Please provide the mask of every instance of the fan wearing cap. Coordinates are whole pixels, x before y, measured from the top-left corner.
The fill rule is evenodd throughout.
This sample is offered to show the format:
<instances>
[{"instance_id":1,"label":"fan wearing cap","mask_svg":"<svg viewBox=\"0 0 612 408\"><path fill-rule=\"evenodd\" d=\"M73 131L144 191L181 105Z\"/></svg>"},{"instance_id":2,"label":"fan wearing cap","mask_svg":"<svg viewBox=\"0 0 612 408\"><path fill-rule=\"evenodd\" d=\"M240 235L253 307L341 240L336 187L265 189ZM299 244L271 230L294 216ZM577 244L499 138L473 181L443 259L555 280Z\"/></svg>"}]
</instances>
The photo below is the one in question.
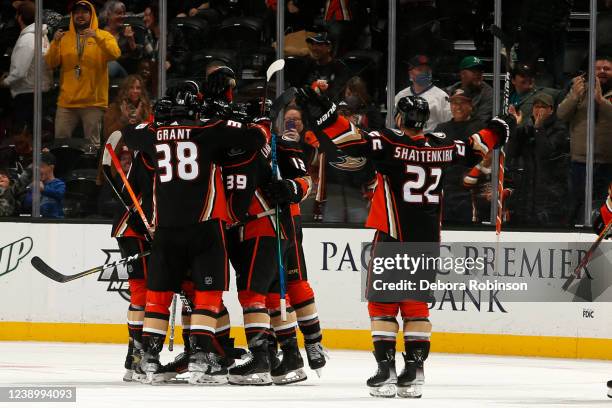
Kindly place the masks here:
<instances>
[{"instance_id":1,"label":"fan wearing cap","mask_svg":"<svg viewBox=\"0 0 612 408\"><path fill-rule=\"evenodd\" d=\"M493 110L493 88L483 80L484 64L480 58L473 56L469 56L462 59L459 65L460 75L460 81L447 88L447 94L452 95L456 89L461 88L468 89L474 94L472 99L474 108L473 116L485 123L492 118Z\"/></svg>"},{"instance_id":2,"label":"fan wearing cap","mask_svg":"<svg viewBox=\"0 0 612 408\"><path fill-rule=\"evenodd\" d=\"M533 98L532 112L526 117L512 107L510 111L515 114L520 126L517 128L516 137L507 144L506 153L509 166L521 167L523 171L522 176L517 182L515 195L517 198L513 218L517 223L541 226L558 226L567 224L566 198L568 193L567 187L569 160L569 132L565 124L559 120L555 114L553 97L546 92L540 91Z\"/></svg>"},{"instance_id":3,"label":"fan wearing cap","mask_svg":"<svg viewBox=\"0 0 612 408\"><path fill-rule=\"evenodd\" d=\"M509 103L522 113L523 116L527 117L531 115L534 102L534 96L540 92L544 92L549 93L554 99L560 92L554 89L540 87L536 86L535 73L529 65L523 64L519 64L511 71L511 81L513 89L509 97Z\"/></svg>"},{"instance_id":4,"label":"fan wearing cap","mask_svg":"<svg viewBox=\"0 0 612 408\"><path fill-rule=\"evenodd\" d=\"M485 124L473 116L473 93L467 89L459 88L454 91L450 98L450 104L452 116L451 120L440 124L435 128L434 132L441 132L453 140L467 142L470 136L486 126ZM464 167L459 165L452 165L450 170L445 178L443 182L444 196L444 205L443 220L450 222L464 224L469 224L473 221L472 195L471 190L465 188L463 180Z\"/></svg>"},{"instance_id":5,"label":"fan wearing cap","mask_svg":"<svg viewBox=\"0 0 612 408\"><path fill-rule=\"evenodd\" d=\"M56 161L55 155L47 151L43 151L41 155L40 170L40 182L39 187L41 196L40 209L40 213L42 217L55 218L64 218L63 204L66 187L65 183L61 179L55 178L54 172ZM32 206L32 190L35 186L31 186L24 200L24 208L30 210Z\"/></svg>"},{"instance_id":6,"label":"fan wearing cap","mask_svg":"<svg viewBox=\"0 0 612 408\"><path fill-rule=\"evenodd\" d=\"M336 99L339 95L342 88L347 81L349 69L341 60L335 58L333 52L333 45L328 33L322 32L306 38L306 41L309 49L310 59L308 64L304 71L306 73L305 78L301 81L303 85L309 86L316 91Z\"/></svg>"},{"instance_id":7,"label":"fan wearing cap","mask_svg":"<svg viewBox=\"0 0 612 408\"><path fill-rule=\"evenodd\" d=\"M395 97L395 107L402 97L412 95L419 96L423 98L428 102L430 110L430 117L425 126L424 131L431 132L440 123L451 120L451 113L448 96L443 90L433 85L432 78L432 71L430 59L424 55L416 55L408 61L408 73L411 84L410 86L400 91Z\"/></svg>"},{"instance_id":8,"label":"fan wearing cap","mask_svg":"<svg viewBox=\"0 0 612 408\"><path fill-rule=\"evenodd\" d=\"M100 144L100 125L105 111L108 105L108 91L109 85L108 62L116 60L121 54L116 40L111 34L98 28L98 21L94 7L88 1L80 0L72 6L69 32L58 30L55 34L45 58L49 68L60 68L60 89L55 120L55 138L70 138L77 124L82 121L85 138L96 146Z\"/></svg>"}]
</instances>

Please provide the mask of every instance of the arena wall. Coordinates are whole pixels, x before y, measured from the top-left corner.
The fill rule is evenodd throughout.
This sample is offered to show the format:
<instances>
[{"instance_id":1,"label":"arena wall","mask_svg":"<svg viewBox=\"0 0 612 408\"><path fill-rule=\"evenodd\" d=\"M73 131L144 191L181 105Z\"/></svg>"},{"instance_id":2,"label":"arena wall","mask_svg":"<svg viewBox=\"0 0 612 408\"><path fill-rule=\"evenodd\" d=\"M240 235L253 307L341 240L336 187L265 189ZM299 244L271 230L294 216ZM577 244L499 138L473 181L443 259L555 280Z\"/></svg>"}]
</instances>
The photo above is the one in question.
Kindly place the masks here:
<instances>
[{"instance_id":1,"label":"arena wall","mask_svg":"<svg viewBox=\"0 0 612 408\"><path fill-rule=\"evenodd\" d=\"M0 341L53 341L122 343L127 341L127 330L124 324L128 303L125 298L127 286L125 267L120 267L64 284L54 282L37 272L30 264L32 256L39 256L61 273L72 274L120 258L115 241L109 237L110 225L0 223ZM440 352L582 358L612 359L612 303L531 303L481 304L479 308L473 302L439 302L430 310L434 329L432 349ZM331 348L367 350L371 348L366 304L361 301L359 264L362 243L370 241L373 234L369 229L351 229L312 228L304 230L304 245L310 281L315 291L326 345ZM559 242L592 241L594 236L575 233L508 233L503 234L503 240L521 242ZM495 241L494 232L444 231L444 241ZM241 316L234 288L224 297L233 320L233 333L242 343ZM181 342L180 331L177 331L177 343Z\"/></svg>"}]
</instances>

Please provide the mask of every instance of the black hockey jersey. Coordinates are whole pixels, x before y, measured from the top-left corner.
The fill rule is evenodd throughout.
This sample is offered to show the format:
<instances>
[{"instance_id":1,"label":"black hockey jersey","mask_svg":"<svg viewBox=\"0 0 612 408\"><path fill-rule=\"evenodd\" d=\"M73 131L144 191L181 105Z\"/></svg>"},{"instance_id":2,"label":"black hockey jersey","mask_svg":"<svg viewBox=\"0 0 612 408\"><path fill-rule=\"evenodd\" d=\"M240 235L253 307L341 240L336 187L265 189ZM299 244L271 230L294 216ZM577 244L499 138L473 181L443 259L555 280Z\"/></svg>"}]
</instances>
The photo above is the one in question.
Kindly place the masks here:
<instances>
[{"instance_id":1,"label":"black hockey jersey","mask_svg":"<svg viewBox=\"0 0 612 408\"><path fill-rule=\"evenodd\" d=\"M265 134L258 125L248 125L231 120L203 119L199 121L185 120L176 121L170 124L160 123L144 123L126 128L122 131L125 143L129 148L141 151L149 157L155 168L156 178L153 186L154 208L154 218L159 226L181 226L194 224L211 219L219 219L229 222L221 172L217 161L223 151L232 148L258 150L265 144Z\"/></svg>"}]
</instances>

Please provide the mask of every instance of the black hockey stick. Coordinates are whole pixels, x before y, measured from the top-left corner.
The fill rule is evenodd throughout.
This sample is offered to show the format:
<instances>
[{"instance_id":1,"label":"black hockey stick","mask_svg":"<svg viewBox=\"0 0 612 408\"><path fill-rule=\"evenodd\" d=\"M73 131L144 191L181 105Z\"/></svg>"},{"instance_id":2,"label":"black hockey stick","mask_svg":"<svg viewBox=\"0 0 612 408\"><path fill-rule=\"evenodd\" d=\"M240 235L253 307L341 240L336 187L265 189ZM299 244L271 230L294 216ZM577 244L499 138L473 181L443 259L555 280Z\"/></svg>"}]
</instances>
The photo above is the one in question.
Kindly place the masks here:
<instances>
[{"instance_id":1,"label":"black hockey stick","mask_svg":"<svg viewBox=\"0 0 612 408\"><path fill-rule=\"evenodd\" d=\"M563 291L568 291L568 290L577 277L579 277L581 270L587 266L592 257L594 253L600 245L603 240L612 230L612 219L600 233L597 239L591 246L579 264L575 269L573 273L566 281L562 287Z\"/></svg>"},{"instance_id":2,"label":"black hockey stick","mask_svg":"<svg viewBox=\"0 0 612 408\"><path fill-rule=\"evenodd\" d=\"M116 261L86 270L82 272L72 275L65 275L52 268L39 257L35 256L31 259L31 263L34 268L42 274L55 281L60 283L64 283L78 279L82 277L104 271L105 269L114 267L134 261L150 255L150 251L146 251L135 255L120 259Z\"/></svg>"}]
</instances>

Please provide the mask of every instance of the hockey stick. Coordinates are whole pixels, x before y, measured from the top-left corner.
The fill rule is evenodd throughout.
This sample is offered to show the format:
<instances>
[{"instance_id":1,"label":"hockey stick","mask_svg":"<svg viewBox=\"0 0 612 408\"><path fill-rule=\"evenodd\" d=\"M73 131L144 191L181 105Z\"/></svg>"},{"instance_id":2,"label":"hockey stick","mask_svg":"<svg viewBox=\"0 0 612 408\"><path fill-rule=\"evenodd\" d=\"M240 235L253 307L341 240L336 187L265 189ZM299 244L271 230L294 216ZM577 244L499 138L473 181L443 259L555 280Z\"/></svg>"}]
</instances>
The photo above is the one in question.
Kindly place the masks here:
<instances>
[{"instance_id":1,"label":"hockey stick","mask_svg":"<svg viewBox=\"0 0 612 408\"><path fill-rule=\"evenodd\" d=\"M273 75L280 70L284 69L285 64L285 60L281 58L274 61L268 68L266 72L266 81L264 87L263 95L263 99L261 107L261 111L262 117L265 113L265 109L268 91L269 83Z\"/></svg>"},{"instance_id":2,"label":"hockey stick","mask_svg":"<svg viewBox=\"0 0 612 408\"><path fill-rule=\"evenodd\" d=\"M568 290L576 278L580 276L581 270L587 266L591 259L594 253L598 248L603 240L612 230L612 219L604 228L599 234L597 239L591 246L579 264L575 269L573 273L566 281L562 287L563 291L568 291Z\"/></svg>"},{"instance_id":3,"label":"hockey stick","mask_svg":"<svg viewBox=\"0 0 612 408\"><path fill-rule=\"evenodd\" d=\"M231 229L233 228L242 226L250 222L270 215L274 215L276 211L275 209L270 209L263 212L246 217L244 220L233 223L226 226L226 229Z\"/></svg>"},{"instance_id":4,"label":"hockey stick","mask_svg":"<svg viewBox=\"0 0 612 408\"><path fill-rule=\"evenodd\" d=\"M170 327L170 333L169 338L168 349L169 351L173 351L174 340L175 332L176 307L176 300L177 296L176 292L173 296L170 308L170 319L169 323Z\"/></svg>"},{"instance_id":5,"label":"hockey stick","mask_svg":"<svg viewBox=\"0 0 612 408\"><path fill-rule=\"evenodd\" d=\"M110 166L106 165L103 165L103 173L117 197L128 213L132 214L137 213L136 207L130 207L125 200L123 194L121 194L119 186L116 185L116 181L112 175ZM145 239L149 242L153 241L150 235L145 229L145 235L144 233Z\"/></svg>"},{"instance_id":6,"label":"hockey stick","mask_svg":"<svg viewBox=\"0 0 612 408\"><path fill-rule=\"evenodd\" d=\"M131 199L139 214L141 219L150 235L153 236L154 231L148 221L127 178L121 167L120 162L114 151L114 149L118 141L121 136L120 132L113 132L109 137L108 142L105 147L105 151L103 157L103 165L109 165L109 158L120 176L129 194Z\"/></svg>"},{"instance_id":7,"label":"hockey stick","mask_svg":"<svg viewBox=\"0 0 612 408\"><path fill-rule=\"evenodd\" d=\"M280 230L280 207L278 202L275 207L275 232L277 244L277 258L279 270L280 296L280 303L281 321L287 321L286 302L285 273L282 257ZM271 143L272 169L273 177L280 181L281 179L280 173L278 167L276 143L276 134L272 132Z\"/></svg>"},{"instance_id":8,"label":"hockey stick","mask_svg":"<svg viewBox=\"0 0 612 408\"><path fill-rule=\"evenodd\" d=\"M65 275L53 269L39 257L35 256L31 259L31 263L34 268L42 274L55 281L60 283L64 283L78 279L82 277L104 271L106 269L129 263L150 255L150 251L146 251L141 253L126 257L110 263L95 267L73 275Z\"/></svg>"}]
</instances>

